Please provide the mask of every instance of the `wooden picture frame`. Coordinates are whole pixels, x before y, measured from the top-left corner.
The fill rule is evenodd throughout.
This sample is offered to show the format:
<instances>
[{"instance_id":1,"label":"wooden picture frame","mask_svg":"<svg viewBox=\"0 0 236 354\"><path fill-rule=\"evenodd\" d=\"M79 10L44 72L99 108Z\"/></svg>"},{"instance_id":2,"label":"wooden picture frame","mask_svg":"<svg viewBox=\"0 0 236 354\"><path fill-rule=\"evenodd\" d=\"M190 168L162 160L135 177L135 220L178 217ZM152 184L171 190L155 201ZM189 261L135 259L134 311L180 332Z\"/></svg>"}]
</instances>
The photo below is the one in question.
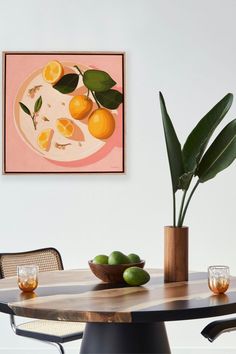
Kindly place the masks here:
<instances>
[{"instance_id":1,"label":"wooden picture frame","mask_svg":"<svg viewBox=\"0 0 236 354\"><path fill-rule=\"evenodd\" d=\"M125 95L125 52L3 52L3 174L38 173L125 173L125 146L124 127L125 119L124 115Z\"/></svg>"}]
</instances>

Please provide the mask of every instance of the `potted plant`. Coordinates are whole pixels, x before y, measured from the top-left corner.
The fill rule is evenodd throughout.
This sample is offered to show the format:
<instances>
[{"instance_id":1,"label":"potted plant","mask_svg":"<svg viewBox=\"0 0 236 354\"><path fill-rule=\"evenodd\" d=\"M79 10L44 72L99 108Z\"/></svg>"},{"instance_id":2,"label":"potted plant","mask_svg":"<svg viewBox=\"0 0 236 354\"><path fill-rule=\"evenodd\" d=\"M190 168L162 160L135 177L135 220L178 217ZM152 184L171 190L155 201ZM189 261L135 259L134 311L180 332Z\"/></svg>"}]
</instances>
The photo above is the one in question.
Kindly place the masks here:
<instances>
[{"instance_id":1,"label":"potted plant","mask_svg":"<svg viewBox=\"0 0 236 354\"><path fill-rule=\"evenodd\" d=\"M172 185L173 207L173 225L165 227L164 254L164 276L165 282L180 281L188 280L188 227L183 226L186 214L191 200L196 190L201 183L204 183L213 178L232 163L236 157L236 118L225 126L208 148L207 148L210 138L219 124L227 113L231 106L233 101L233 96L230 92L214 106L199 122L188 136L182 148L171 120L168 114L162 93L160 92L160 102L166 145L169 163ZM177 216L176 199L176 192L182 190L182 198Z\"/></svg>"}]
</instances>

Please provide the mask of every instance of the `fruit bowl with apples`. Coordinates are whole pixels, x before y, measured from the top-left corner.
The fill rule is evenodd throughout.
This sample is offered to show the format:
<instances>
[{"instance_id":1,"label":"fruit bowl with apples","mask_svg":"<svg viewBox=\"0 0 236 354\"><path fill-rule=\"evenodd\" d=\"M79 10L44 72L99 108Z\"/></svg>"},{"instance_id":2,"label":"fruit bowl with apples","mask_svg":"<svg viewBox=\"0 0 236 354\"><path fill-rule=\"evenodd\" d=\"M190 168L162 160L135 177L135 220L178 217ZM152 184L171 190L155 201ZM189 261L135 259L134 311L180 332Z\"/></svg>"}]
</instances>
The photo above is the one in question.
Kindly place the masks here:
<instances>
[{"instance_id":1,"label":"fruit bowl with apples","mask_svg":"<svg viewBox=\"0 0 236 354\"><path fill-rule=\"evenodd\" d=\"M125 283L132 286L137 286L142 285L146 283L150 280L150 276L144 269L145 261L140 259L140 257L136 254L132 253L127 256L123 253L119 251L113 251L109 256L102 254L98 255L88 262L91 270L95 276L104 282L109 283Z\"/></svg>"}]
</instances>

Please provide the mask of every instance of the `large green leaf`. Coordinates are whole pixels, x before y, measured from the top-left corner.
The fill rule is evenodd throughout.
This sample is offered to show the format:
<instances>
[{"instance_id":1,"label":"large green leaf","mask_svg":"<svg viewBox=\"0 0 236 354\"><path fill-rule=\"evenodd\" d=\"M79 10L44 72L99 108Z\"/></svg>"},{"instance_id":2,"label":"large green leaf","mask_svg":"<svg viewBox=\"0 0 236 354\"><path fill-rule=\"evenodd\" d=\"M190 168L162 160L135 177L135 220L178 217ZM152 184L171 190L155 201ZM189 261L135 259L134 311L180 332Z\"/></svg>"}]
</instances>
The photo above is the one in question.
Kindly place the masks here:
<instances>
[{"instance_id":1,"label":"large green leaf","mask_svg":"<svg viewBox=\"0 0 236 354\"><path fill-rule=\"evenodd\" d=\"M79 79L79 75L78 74L71 73L64 75L54 86L53 84L53 88L64 94L67 94L73 92L76 88L78 84Z\"/></svg>"},{"instance_id":2,"label":"large green leaf","mask_svg":"<svg viewBox=\"0 0 236 354\"><path fill-rule=\"evenodd\" d=\"M233 94L229 93L210 110L200 121L191 132L186 141L183 148L183 159L186 172L187 171L195 171L201 158L212 135L218 125L222 120L230 108L232 104L233 98Z\"/></svg>"},{"instance_id":3,"label":"large green leaf","mask_svg":"<svg viewBox=\"0 0 236 354\"><path fill-rule=\"evenodd\" d=\"M236 119L232 120L219 134L208 149L202 159L196 172L197 177L198 176L201 183L205 182L210 179L214 177L220 172L229 166L233 162L236 157Z\"/></svg>"},{"instance_id":4,"label":"large green leaf","mask_svg":"<svg viewBox=\"0 0 236 354\"><path fill-rule=\"evenodd\" d=\"M109 109L117 109L119 106L123 101L123 95L119 91L112 89L109 90L104 92L96 92L95 95L100 104Z\"/></svg>"},{"instance_id":5,"label":"large green leaf","mask_svg":"<svg viewBox=\"0 0 236 354\"><path fill-rule=\"evenodd\" d=\"M194 174L193 172L185 172L184 174L180 176L179 181L179 186L178 184L179 189L185 190L188 189L189 186L191 182L192 178Z\"/></svg>"},{"instance_id":6,"label":"large green leaf","mask_svg":"<svg viewBox=\"0 0 236 354\"><path fill-rule=\"evenodd\" d=\"M180 177L184 174L184 168L182 158L181 146L170 118L166 109L165 102L161 91L159 94L162 117L165 136L167 150L168 156L171 175L173 191L175 192L182 187L179 184Z\"/></svg>"},{"instance_id":7,"label":"large green leaf","mask_svg":"<svg viewBox=\"0 0 236 354\"><path fill-rule=\"evenodd\" d=\"M88 70L84 72L83 79L84 84L89 90L97 92L102 92L107 91L117 83L111 78L109 74L103 71L97 70L95 70L91 69L93 70Z\"/></svg>"}]
</instances>

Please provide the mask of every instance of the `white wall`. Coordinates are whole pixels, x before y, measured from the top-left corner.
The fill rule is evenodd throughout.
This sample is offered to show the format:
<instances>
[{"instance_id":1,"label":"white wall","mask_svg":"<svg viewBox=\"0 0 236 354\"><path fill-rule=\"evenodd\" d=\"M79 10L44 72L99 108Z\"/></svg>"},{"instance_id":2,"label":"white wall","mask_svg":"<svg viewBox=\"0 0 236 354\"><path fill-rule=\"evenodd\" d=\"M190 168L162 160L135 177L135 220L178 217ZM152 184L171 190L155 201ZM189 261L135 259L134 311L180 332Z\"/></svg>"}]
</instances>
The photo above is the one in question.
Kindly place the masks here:
<instances>
[{"instance_id":1,"label":"white wall","mask_svg":"<svg viewBox=\"0 0 236 354\"><path fill-rule=\"evenodd\" d=\"M157 92L162 89L178 133L182 141L201 116L227 92L236 93L236 42L235 38L236 24L235 18L236 4L234 0L85 0L43 0L39 1L25 0L0 1L0 50L22 50L127 51L127 66L126 79L127 85L126 108L127 156L127 175L38 175L0 176L0 192L1 220L0 225L1 251L16 251L53 245L61 250L66 268L87 267L87 260L97 253L118 249L140 253L147 259L148 266L163 267L163 245L162 226L171 222L171 208L170 179L161 123ZM235 184L236 166L234 165L215 179L200 187L194 199L186 221L190 228L190 267L196 270L205 270L209 264L220 263L228 264L236 275L235 251L236 247L235 216L235 205L236 189ZM170 341L175 353L211 353L213 348L219 353L232 353L225 348L236 347L236 334L225 335L212 345L201 338L200 331L210 320L189 321L168 324ZM32 353L33 348L45 348L45 353L52 352L47 346L15 337L11 332L7 317L0 315L0 353L16 354L21 348L25 354ZM235 102L226 120L235 118L236 108ZM76 343L68 346L76 349Z\"/></svg>"}]
</instances>

